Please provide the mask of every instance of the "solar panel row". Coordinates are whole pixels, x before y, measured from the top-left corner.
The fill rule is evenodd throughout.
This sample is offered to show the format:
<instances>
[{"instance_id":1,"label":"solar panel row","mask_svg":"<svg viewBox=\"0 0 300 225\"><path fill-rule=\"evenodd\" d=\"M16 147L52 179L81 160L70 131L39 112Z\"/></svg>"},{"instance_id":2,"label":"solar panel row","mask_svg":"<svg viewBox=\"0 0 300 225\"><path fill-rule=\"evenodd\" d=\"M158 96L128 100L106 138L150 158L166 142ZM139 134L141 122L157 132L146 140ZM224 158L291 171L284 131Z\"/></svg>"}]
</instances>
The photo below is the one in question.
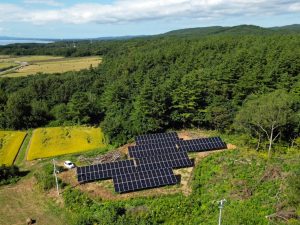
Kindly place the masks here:
<instances>
[{"instance_id":1,"label":"solar panel row","mask_svg":"<svg viewBox=\"0 0 300 225\"><path fill-rule=\"evenodd\" d=\"M138 166L138 170L142 171L153 170L157 168L180 168L189 167L193 166L193 163L189 158L186 152L181 152L177 153L174 153L166 155L152 156L152 157L136 159L137 164Z\"/></svg>"},{"instance_id":2,"label":"solar panel row","mask_svg":"<svg viewBox=\"0 0 300 225\"><path fill-rule=\"evenodd\" d=\"M150 188L168 185L172 185L177 183L178 181L171 168L162 168L164 169L159 169L148 171L134 173L123 175L115 176L113 177L114 187L116 192L121 193L127 192L135 190Z\"/></svg>"},{"instance_id":3,"label":"solar panel row","mask_svg":"<svg viewBox=\"0 0 300 225\"><path fill-rule=\"evenodd\" d=\"M179 138L176 132L170 132L168 133L163 133L149 134L137 136L135 139L137 145L141 145L149 143L169 142L173 142L179 140Z\"/></svg>"},{"instance_id":4,"label":"solar panel row","mask_svg":"<svg viewBox=\"0 0 300 225\"><path fill-rule=\"evenodd\" d=\"M211 138L199 139L185 140L178 142L179 150L179 151L183 151L194 152L212 150L223 149L227 147L225 143L218 137L215 137Z\"/></svg>"},{"instance_id":5,"label":"solar panel row","mask_svg":"<svg viewBox=\"0 0 300 225\"><path fill-rule=\"evenodd\" d=\"M77 167L77 170L78 180L80 183L92 181L96 179L98 180L105 179L109 179L118 174L126 174L130 173L135 172L135 169L134 160L121 160L123 161L118 161L109 163L105 163L87 166L81 167Z\"/></svg>"},{"instance_id":6,"label":"solar panel row","mask_svg":"<svg viewBox=\"0 0 300 225\"><path fill-rule=\"evenodd\" d=\"M164 148L157 149L145 150L140 150L132 149L128 151L130 158L143 158L156 155L169 154L178 152L177 148L175 145L174 147Z\"/></svg>"}]
</instances>

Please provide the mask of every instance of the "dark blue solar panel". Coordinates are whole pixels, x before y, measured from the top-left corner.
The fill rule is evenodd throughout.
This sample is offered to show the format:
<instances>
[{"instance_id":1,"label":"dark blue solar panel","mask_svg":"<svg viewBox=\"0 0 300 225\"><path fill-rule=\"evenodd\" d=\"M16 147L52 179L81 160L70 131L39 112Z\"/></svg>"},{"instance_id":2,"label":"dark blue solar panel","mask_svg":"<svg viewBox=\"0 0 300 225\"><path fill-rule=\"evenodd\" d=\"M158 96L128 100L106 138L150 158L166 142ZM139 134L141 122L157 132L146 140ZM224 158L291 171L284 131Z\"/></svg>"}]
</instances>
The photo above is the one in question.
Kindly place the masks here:
<instances>
[{"instance_id":1,"label":"dark blue solar panel","mask_svg":"<svg viewBox=\"0 0 300 225\"><path fill-rule=\"evenodd\" d=\"M129 148L128 153L131 158L143 158L151 156L165 154L169 154L178 152L177 147L169 147L169 148L151 149L152 150L146 149L142 149L138 150L134 149L130 149Z\"/></svg>"},{"instance_id":2,"label":"dark blue solar panel","mask_svg":"<svg viewBox=\"0 0 300 225\"><path fill-rule=\"evenodd\" d=\"M206 138L187 140L183 140L178 142L179 151L187 151L191 152L202 151L216 150L221 149L226 149L227 147L225 143L218 137L212 137L210 138Z\"/></svg>"},{"instance_id":3,"label":"dark blue solar panel","mask_svg":"<svg viewBox=\"0 0 300 225\"><path fill-rule=\"evenodd\" d=\"M149 143L162 142L175 142L180 139L178 137L178 136L176 132L171 132L167 133L162 133L150 134L142 135L138 136L135 138L136 142L137 145L141 145Z\"/></svg>"},{"instance_id":4,"label":"dark blue solar panel","mask_svg":"<svg viewBox=\"0 0 300 225\"><path fill-rule=\"evenodd\" d=\"M193 163L189 158L186 152L180 152L176 153L162 155L152 156L153 157L142 158L136 159L137 169L139 171L143 171L152 170L158 168L180 168L189 167L193 166Z\"/></svg>"},{"instance_id":5,"label":"dark blue solar panel","mask_svg":"<svg viewBox=\"0 0 300 225\"><path fill-rule=\"evenodd\" d=\"M148 171L134 173L122 175L115 176L113 177L114 187L116 192L121 193L143 189L156 187L176 184L178 181L171 168L163 168L165 169L160 169Z\"/></svg>"},{"instance_id":6,"label":"dark blue solar panel","mask_svg":"<svg viewBox=\"0 0 300 225\"><path fill-rule=\"evenodd\" d=\"M113 175L122 174L132 173L136 172L136 168L133 160L122 160L124 161L119 161L107 163L105 163L93 165L81 167L77 167L77 174L78 182L81 182L80 183L93 181L95 180L108 179L112 178Z\"/></svg>"}]
</instances>

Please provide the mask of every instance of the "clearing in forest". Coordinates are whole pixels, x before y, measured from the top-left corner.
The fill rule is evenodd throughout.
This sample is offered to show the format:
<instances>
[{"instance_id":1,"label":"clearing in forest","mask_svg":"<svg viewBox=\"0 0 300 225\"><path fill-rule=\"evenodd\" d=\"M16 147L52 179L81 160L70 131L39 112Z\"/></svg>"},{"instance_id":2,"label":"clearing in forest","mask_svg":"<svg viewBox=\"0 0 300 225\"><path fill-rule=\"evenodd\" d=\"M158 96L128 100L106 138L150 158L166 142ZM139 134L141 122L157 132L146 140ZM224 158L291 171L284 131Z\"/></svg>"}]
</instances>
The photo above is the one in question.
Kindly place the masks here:
<instances>
[{"instance_id":1,"label":"clearing in forest","mask_svg":"<svg viewBox=\"0 0 300 225\"><path fill-rule=\"evenodd\" d=\"M62 73L70 71L78 71L83 69L87 69L91 66L94 67L98 66L101 62L101 58L97 56L85 57L76 57L70 58L51 56L24 56L20 57L6 57L0 58L0 67L2 63L5 69L2 69L2 73L0 70L0 77L18 77L23 76L34 75L38 73L44 73L49 74Z\"/></svg>"},{"instance_id":2,"label":"clearing in forest","mask_svg":"<svg viewBox=\"0 0 300 225\"><path fill-rule=\"evenodd\" d=\"M12 165L16 156L17 155L19 150L26 135L26 132L16 131L0 131L0 165L4 164L8 166Z\"/></svg>"},{"instance_id":3,"label":"clearing in forest","mask_svg":"<svg viewBox=\"0 0 300 225\"><path fill-rule=\"evenodd\" d=\"M86 127L53 127L51 128L41 128L34 130L27 155L27 160L31 160L41 158L51 157L61 155L86 151L95 149L99 148L103 148L107 146L102 130L100 128Z\"/></svg>"}]
</instances>

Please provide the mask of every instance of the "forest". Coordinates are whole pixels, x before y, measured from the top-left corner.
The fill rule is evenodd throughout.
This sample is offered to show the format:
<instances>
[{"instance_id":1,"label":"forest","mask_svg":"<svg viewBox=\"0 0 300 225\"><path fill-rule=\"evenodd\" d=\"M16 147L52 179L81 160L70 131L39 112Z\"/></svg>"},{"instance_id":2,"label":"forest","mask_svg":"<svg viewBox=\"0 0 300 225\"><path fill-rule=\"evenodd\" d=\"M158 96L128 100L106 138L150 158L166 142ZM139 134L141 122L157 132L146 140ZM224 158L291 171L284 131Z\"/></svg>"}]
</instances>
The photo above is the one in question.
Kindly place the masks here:
<instances>
[{"instance_id":1,"label":"forest","mask_svg":"<svg viewBox=\"0 0 300 225\"><path fill-rule=\"evenodd\" d=\"M216 224L219 210L217 201L225 197L228 201L224 207L223 224L299 224L299 192L300 102L300 34L242 34L207 35L201 36L184 33L184 37L175 34L124 40L100 41L78 41L75 48L73 42L60 42L49 44L17 44L0 47L0 54L77 56L100 55L104 61L97 67L75 72L68 72L61 74L41 74L34 76L15 78L0 78L0 129L11 130L26 130L32 128L77 125L87 125L100 126L111 142L117 146L129 142L138 134L193 128L214 130L230 143L237 144L238 149L215 153L202 159L193 172L190 180L191 194L187 196L180 193L156 197L149 196L113 201L92 198L87 194L71 187L60 181L59 185L65 188L62 194L64 205L74 216L68 223L77 225L100 224ZM52 164L42 161L44 167L38 167L34 174L38 186L45 192L54 187ZM19 179L18 170L4 168L6 172L1 175L4 179L15 178L5 183L14 183ZM55 211L63 211L60 207Z\"/></svg>"},{"instance_id":2,"label":"forest","mask_svg":"<svg viewBox=\"0 0 300 225\"><path fill-rule=\"evenodd\" d=\"M122 144L138 134L184 128L198 127L229 132L243 132L257 140L259 149L260 143L271 144L276 139L291 144L299 136L300 74L300 36L296 34L290 35L231 35L183 38L171 36L164 36L114 41L78 42L75 47L70 43L61 42L50 44L17 44L0 47L0 54L12 53L18 55L46 54L71 56L98 55L103 56L103 62L99 67L81 71L52 75L43 74L21 78L0 78L0 129L24 129L47 126L70 125L79 124L100 125L113 143ZM252 111L261 105L258 117L268 113L271 109L275 109L273 118L256 118ZM269 126L278 114L281 122L268 131Z\"/></svg>"}]
</instances>

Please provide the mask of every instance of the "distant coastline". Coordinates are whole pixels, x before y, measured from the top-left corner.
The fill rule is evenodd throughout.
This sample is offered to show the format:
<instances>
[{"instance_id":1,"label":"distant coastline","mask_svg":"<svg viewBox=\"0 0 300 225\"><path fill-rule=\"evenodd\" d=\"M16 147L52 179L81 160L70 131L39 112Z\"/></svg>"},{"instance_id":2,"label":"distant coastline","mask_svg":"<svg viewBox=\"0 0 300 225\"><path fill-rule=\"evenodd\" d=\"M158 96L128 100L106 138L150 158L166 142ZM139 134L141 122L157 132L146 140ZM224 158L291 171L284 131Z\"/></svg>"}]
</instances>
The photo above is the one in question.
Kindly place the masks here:
<instances>
[{"instance_id":1,"label":"distant coastline","mask_svg":"<svg viewBox=\"0 0 300 225\"><path fill-rule=\"evenodd\" d=\"M49 43L53 43L53 41L48 41L38 40L24 39L20 39L18 40L0 40L0 46L11 44L22 43L39 43L43 44L44 42L44 44Z\"/></svg>"}]
</instances>

